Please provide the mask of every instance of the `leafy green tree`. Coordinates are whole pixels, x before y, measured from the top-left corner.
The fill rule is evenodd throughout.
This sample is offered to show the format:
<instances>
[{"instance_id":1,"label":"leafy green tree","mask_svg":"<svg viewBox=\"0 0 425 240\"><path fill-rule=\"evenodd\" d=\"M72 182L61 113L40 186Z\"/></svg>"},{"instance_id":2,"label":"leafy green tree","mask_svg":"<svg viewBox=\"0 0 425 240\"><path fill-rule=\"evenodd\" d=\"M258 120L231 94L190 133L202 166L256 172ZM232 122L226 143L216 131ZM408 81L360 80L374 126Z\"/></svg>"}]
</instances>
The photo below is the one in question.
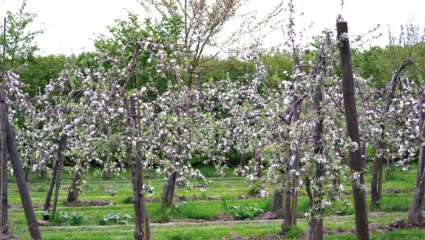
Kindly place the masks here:
<instances>
[{"instance_id":1,"label":"leafy green tree","mask_svg":"<svg viewBox=\"0 0 425 240\"><path fill-rule=\"evenodd\" d=\"M32 96L38 95L40 90L42 91L49 80L57 78L60 73L64 67L65 63L69 58L65 56L61 55L50 55L46 56L38 56L34 57L27 61L24 67L20 67L16 69L17 74L19 75L22 82L26 84L25 91Z\"/></svg>"},{"instance_id":2,"label":"leafy green tree","mask_svg":"<svg viewBox=\"0 0 425 240\"><path fill-rule=\"evenodd\" d=\"M34 31L29 30L30 25L33 23L37 15L27 11L27 0L24 0L20 8L15 12L7 11L6 16L7 23L6 40L6 46L7 44L6 52L7 66L9 69L13 69L17 66L24 63L33 57L35 52L38 50L38 47L35 40L38 35L42 33L40 30ZM1 34L0 44L4 45L3 34L2 32ZM3 24L1 27L3 28Z\"/></svg>"}]
</instances>

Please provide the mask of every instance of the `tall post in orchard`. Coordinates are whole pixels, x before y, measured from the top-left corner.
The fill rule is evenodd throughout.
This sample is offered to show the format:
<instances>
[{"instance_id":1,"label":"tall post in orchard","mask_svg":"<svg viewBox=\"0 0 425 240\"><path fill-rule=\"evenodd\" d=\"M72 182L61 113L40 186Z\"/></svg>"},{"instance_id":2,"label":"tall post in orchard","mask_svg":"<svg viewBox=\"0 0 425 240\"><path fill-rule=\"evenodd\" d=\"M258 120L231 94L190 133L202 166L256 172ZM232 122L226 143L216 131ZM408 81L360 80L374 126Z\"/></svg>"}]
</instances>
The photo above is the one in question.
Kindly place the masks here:
<instances>
[{"instance_id":1,"label":"tall post in orchard","mask_svg":"<svg viewBox=\"0 0 425 240\"><path fill-rule=\"evenodd\" d=\"M341 61L341 69L343 94L347 133L353 145L350 150L348 163L353 175L352 180L352 187L355 213L356 229L357 239L362 240L369 240L368 221L366 199L366 194L364 186L364 178L363 174L364 162L360 147L360 140L356 106L354 82L352 67L352 63L350 46L348 34L348 29L347 22L337 20L337 37L339 42L339 46Z\"/></svg>"},{"instance_id":2,"label":"tall post in orchard","mask_svg":"<svg viewBox=\"0 0 425 240\"><path fill-rule=\"evenodd\" d=\"M6 103L0 103L0 149L0 172L1 176L0 193L0 232L6 234L8 233L8 209L7 188L8 184L7 167L7 149L6 126ZM5 78L5 61L6 39L6 18L4 18L3 25L3 38L2 61L2 67L1 71L2 75L2 80L0 88L2 88L4 84Z\"/></svg>"}]
</instances>

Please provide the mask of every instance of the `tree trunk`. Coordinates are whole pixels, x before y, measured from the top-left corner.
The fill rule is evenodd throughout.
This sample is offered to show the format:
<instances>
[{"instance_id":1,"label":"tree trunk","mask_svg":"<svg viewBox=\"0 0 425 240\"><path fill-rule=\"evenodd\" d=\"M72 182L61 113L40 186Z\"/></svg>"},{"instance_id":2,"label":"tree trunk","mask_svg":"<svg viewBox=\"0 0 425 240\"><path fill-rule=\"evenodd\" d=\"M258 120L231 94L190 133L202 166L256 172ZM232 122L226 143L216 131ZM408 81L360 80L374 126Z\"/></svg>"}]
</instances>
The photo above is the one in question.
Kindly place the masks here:
<instances>
[{"instance_id":1,"label":"tree trunk","mask_svg":"<svg viewBox=\"0 0 425 240\"><path fill-rule=\"evenodd\" d=\"M296 152L297 150L297 146L291 146L291 158L286 175L287 186L284 191L285 196L284 197L284 202L283 211L284 213L283 222L281 226L282 232L287 232L292 226L296 224L297 212L296 213L297 207L297 200L296 183L296 179L289 175L293 170L297 170L298 161ZM296 145L298 144L293 144Z\"/></svg>"},{"instance_id":2,"label":"tree trunk","mask_svg":"<svg viewBox=\"0 0 425 240\"><path fill-rule=\"evenodd\" d=\"M367 214L366 195L364 188L364 179L363 174L364 160L361 155L360 146L360 140L357 116L355 96L354 80L353 76L352 67L351 53L348 35L348 28L346 22L337 22L337 35L339 42L339 46L341 59L342 81L345 117L346 121L347 133L351 140L353 142L357 144L357 148L351 150L349 156L349 160L348 162L352 172L357 177L353 177L352 186L355 213L356 231L357 239L362 240L369 240L368 218Z\"/></svg>"},{"instance_id":3,"label":"tree trunk","mask_svg":"<svg viewBox=\"0 0 425 240\"><path fill-rule=\"evenodd\" d=\"M61 138L59 145L57 155L58 153L57 159L58 157L58 164L57 175L55 178L55 193L54 198L52 215L55 216L57 208L57 206L59 195L61 179L61 175L64 165L64 155L63 155L66 145L67 140L67 136L65 135L64 134Z\"/></svg>"},{"instance_id":4,"label":"tree trunk","mask_svg":"<svg viewBox=\"0 0 425 240\"><path fill-rule=\"evenodd\" d=\"M294 222L294 218L292 208L292 197L291 188L290 186L286 187L284 194L285 193L283 210L284 210L283 222L281 226L282 232L287 232L292 226Z\"/></svg>"},{"instance_id":5,"label":"tree trunk","mask_svg":"<svg viewBox=\"0 0 425 240\"><path fill-rule=\"evenodd\" d=\"M246 155L247 155L245 151L243 151L240 155L240 166L241 170L245 170L244 169L246 165Z\"/></svg>"},{"instance_id":6,"label":"tree trunk","mask_svg":"<svg viewBox=\"0 0 425 240\"><path fill-rule=\"evenodd\" d=\"M379 141L376 147L378 154L379 152L378 156L374 159L372 172L371 189L371 202L373 206L377 206L379 203L381 197L382 181L382 169L384 161L385 161L383 153L384 151L383 146L383 142Z\"/></svg>"},{"instance_id":7,"label":"tree trunk","mask_svg":"<svg viewBox=\"0 0 425 240\"><path fill-rule=\"evenodd\" d=\"M127 141L126 144L126 155L129 167L131 168L132 177L133 197L135 225L135 230L134 234L135 240L150 240L151 238L149 223L144 195L143 190L143 176L142 171L141 160L139 157L135 157L134 149L133 148L132 143ZM128 114L127 127L132 129L133 135L137 128L137 120L135 106L135 102L134 98L130 98L130 105L126 104Z\"/></svg>"},{"instance_id":8,"label":"tree trunk","mask_svg":"<svg viewBox=\"0 0 425 240\"><path fill-rule=\"evenodd\" d=\"M422 143L420 147L420 153L418 171L417 184L413 199L411 205L409 212L408 219L409 223L415 224L423 221L423 216L422 214L424 201L425 187L425 169L423 165L425 161L425 143Z\"/></svg>"},{"instance_id":9,"label":"tree trunk","mask_svg":"<svg viewBox=\"0 0 425 240\"><path fill-rule=\"evenodd\" d=\"M321 218L315 219L317 218L312 218L309 223L309 226L307 232L307 240L322 240L324 239L324 235L323 218L319 217Z\"/></svg>"},{"instance_id":10,"label":"tree trunk","mask_svg":"<svg viewBox=\"0 0 425 240\"><path fill-rule=\"evenodd\" d=\"M81 180L83 174L83 170L81 166L79 166L74 175L72 179L72 182L69 189L67 200L69 202L74 202L78 201L79 193L80 192Z\"/></svg>"},{"instance_id":11,"label":"tree trunk","mask_svg":"<svg viewBox=\"0 0 425 240\"><path fill-rule=\"evenodd\" d=\"M175 171L170 174L169 174L165 183L162 195L161 208L164 209L169 207L172 205L174 196L175 189L177 176L177 171L176 173Z\"/></svg>"},{"instance_id":12,"label":"tree trunk","mask_svg":"<svg viewBox=\"0 0 425 240\"><path fill-rule=\"evenodd\" d=\"M276 212L277 212L283 208L283 196L281 191L276 189L273 195L272 204L272 210Z\"/></svg>"},{"instance_id":13,"label":"tree trunk","mask_svg":"<svg viewBox=\"0 0 425 240\"><path fill-rule=\"evenodd\" d=\"M425 147L423 142L420 147L420 153L418 161L417 177L416 182L416 186L417 188L420 184L420 180L421 181L422 174L425 170Z\"/></svg>"},{"instance_id":14,"label":"tree trunk","mask_svg":"<svg viewBox=\"0 0 425 240\"><path fill-rule=\"evenodd\" d=\"M309 199L310 213L311 213L307 233L307 240L320 240L324 239L323 218L323 199L325 199L324 186L322 180L325 174L325 167L324 162L314 161L315 169L314 177L315 181L315 185L312 189L309 176L305 176L305 180L306 192ZM319 53L317 65L315 68L314 76L317 80L313 95L313 106L317 119L313 130L312 137L315 157L322 158L324 153L323 142L324 120L324 114L322 111L322 100L323 102L322 83L323 79L322 70L326 66L324 51L326 44L325 42ZM327 38L329 38L328 34Z\"/></svg>"},{"instance_id":15,"label":"tree trunk","mask_svg":"<svg viewBox=\"0 0 425 240\"><path fill-rule=\"evenodd\" d=\"M102 175L102 178L106 180L110 180L112 177L112 164L113 166L112 160L114 145L113 143L109 143L108 151L107 154L106 165ZM112 134L112 128L110 127L108 127L107 133L109 138L111 138Z\"/></svg>"},{"instance_id":16,"label":"tree trunk","mask_svg":"<svg viewBox=\"0 0 425 240\"><path fill-rule=\"evenodd\" d=\"M286 182L286 186L284 190L283 211L284 216L283 218L283 222L281 226L282 232L287 232L292 226L296 224L297 217L298 194L296 189L298 185L297 179L292 177L290 174L293 171L298 171L299 166L298 151L298 142L294 140L291 144L291 153L289 163L285 172L286 172L284 176ZM299 118L301 104L305 96L301 96L300 98L295 98L291 108L290 117L290 123L296 122Z\"/></svg>"},{"instance_id":17,"label":"tree trunk","mask_svg":"<svg viewBox=\"0 0 425 240\"><path fill-rule=\"evenodd\" d=\"M8 235L8 198L7 194L8 188L8 182L7 159L7 143L6 128L7 108L5 103L1 101L0 106L0 129L1 133L0 138L0 172L1 176L0 195L0 232Z\"/></svg>"},{"instance_id":18,"label":"tree trunk","mask_svg":"<svg viewBox=\"0 0 425 240\"><path fill-rule=\"evenodd\" d=\"M261 153L258 148L255 148L254 151L254 175L257 179L261 178L262 173L261 172L262 168L261 159Z\"/></svg>"},{"instance_id":19,"label":"tree trunk","mask_svg":"<svg viewBox=\"0 0 425 240\"><path fill-rule=\"evenodd\" d=\"M56 181L56 178L58 170L58 164L59 160L57 159L56 159L53 166L53 170L49 185L45 200L43 209L45 213L44 215L45 220L48 220L49 216L49 212L51 201L51 197L52 197Z\"/></svg>"}]
</instances>

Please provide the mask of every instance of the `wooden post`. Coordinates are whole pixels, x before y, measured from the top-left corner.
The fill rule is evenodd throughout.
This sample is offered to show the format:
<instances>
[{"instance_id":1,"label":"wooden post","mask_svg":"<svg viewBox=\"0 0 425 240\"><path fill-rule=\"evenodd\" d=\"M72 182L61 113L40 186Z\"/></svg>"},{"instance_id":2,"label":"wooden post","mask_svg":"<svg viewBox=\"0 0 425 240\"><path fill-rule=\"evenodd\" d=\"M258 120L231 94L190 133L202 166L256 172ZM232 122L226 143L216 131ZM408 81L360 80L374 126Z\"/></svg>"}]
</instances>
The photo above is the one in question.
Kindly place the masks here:
<instances>
[{"instance_id":1,"label":"wooden post","mask_svg":"<svg viewBox=\"0 0 425 240\"><path fill-rule=\"evenodd\" d=\"M354 81L352 67L351 53L348 34L348 29L347 22L339 21L337 23L337 35L339 42L339 47L341 59L342 82L344 105L347 133L351 141L357 144L357 148L350 151L348 163L353 174L358 174L358 178L353 178L352 185L355 213L356 229L357 239L362 240L368 240L369 238L368 221L366 199L366 193L364 187L364 179L363 174L364 160L361 155L359 130L356 107Z\"/></svg>"},{"instance_id":2,"label":"wooden post","mask_svg":"<svg viewBox=\"0 0 425 240\"><path fill-rule=\"evenodd\" d=\"M30 234L33 240L41 240L41 236L32 203L27 186L25 179L24 171L23 171L17 149L16 147L15 136L8 120L6 116L6 121L5 126L7 141L7 145L9 156L12 166L21 200L24 210L27 222L29 228ZM0 89L0 96L1 102L5 102L5 96L4 92Z\"/></svg>"},{"instance_id":3,"label":"wooden post","mask_svg":"<svg viewBox=\"0 0 425 240\"><path fill-rule=\"evenodd\" d=\"M6 111L6 103L2 101L0 104L0 128L1 132L0 141L0 166L1 170L0 171L1 175L0 206L0 214L1 212L0 221L0 232L6 234L8 233L8 198L7 194L8 184L7 161L7 149L6 126L6 120L7 116Z\"/></svg>"},{"instance_id":4,"label":"wooden post","mask_svg":"<svg viewBox=\"0 0 425 240\"><path fill-rule=\"evenodd\" d=\"M7 148L6 125L6 120L7 116L6 111L6 104L3 100L0 104L0 151L0 172L1 176L0 191L0 232L6 234L8 233L8 203L7 190L8 184L7 161ZM2 64L2 86L3 88L6 77L5 69L5 63L6 41L6 18L4 18L3 25L3 41Z\"/></svg>"}]
</instances>

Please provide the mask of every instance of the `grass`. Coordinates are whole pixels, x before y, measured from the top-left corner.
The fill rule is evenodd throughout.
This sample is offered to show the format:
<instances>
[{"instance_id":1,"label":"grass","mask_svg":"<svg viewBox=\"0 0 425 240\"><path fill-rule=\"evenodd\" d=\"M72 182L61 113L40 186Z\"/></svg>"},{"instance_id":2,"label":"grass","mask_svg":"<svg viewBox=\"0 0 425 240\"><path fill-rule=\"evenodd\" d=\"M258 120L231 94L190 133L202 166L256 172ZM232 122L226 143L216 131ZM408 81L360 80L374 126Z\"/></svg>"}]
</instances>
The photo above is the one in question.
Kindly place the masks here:
<instances>
[{"instance_id":1,"label":"grass","mask_svg":"<svg viewBox=\"0 0 425 240\"><path fill-rule=\"evenodd\" d=\"M171 225L161 225L153 224L152 229L152 233L156 240L175 239L197 240L222 239L225 237L230 240L232 236L239 236L243 237L252 236L258 236L256 237L279 234L280 228L280 221L269 221L245 222L241 221L236 223L228 224L201 223L197 224L179 223ZM96 240L105 240L132 239L133 228L131 225L125 226L90 226L69 226L43 227L43 239L48 240L57 240L61 239L74 240L81 240L85 239ZM423 239L425 232L413 229L414 230L401 230L382 234L374 232L371 239ZM342 217L329 217L324 220L328 230L340 229L349 231L353 229L353 216L344 216ZM371 223L388 224L391 220L405 217L405 213L389 213L385 214L373 215L369 219ZM302 229L305 229L307 224L305 220L301 219L297 228L293 229L290 235L286 239L296 239L302 235ZM344 234L342 235L327 236L327 239L356 239L352 234ZM27 234L23 230L21 237L28 238Z\"/></svg>"},{"instance_id":2,"label":"grass","mask_svg":"<svg viewBox=\"0 0 425 240\"><path fill-rule=\"evenodd\" d=\"M85 178L87 184L82 186L81 200L111 200L113 205L104 206L64 207L61 201L58 208L59 213L77 217L75 221L58 222L56 226L42 227L43 239L132 239L133 226L131 222L126 222L121 225L112 225L102 226L101 220L109 214L132 215L133 211L131 201L131 181L125 173L110 180L102 180L96 172L90 172ZM271 200L267 198L253 198L248 195L248 190L244 178L231 176L232 169L227 170L228 176L224 177L216 177L213 168L201 168L212 182L204 192L197 188L179 188L176 193L178 197L173 207L165 211L161 210L159 200L163 179L150 174L148 181L155 189L155 193L148 196L147 208L152 222L156 223L170 221L203 221L215 220L224 214L231 214L226 210L226 206L240 206L244 209L251 207L269 212ZM214 224L208 223L193 225L180 224L176 225L154 225L152 231L155 239L222 239L226 237L230 240L232 235L247 236L261 236L279 233L281 223L276 221L256 223L248 221L231 224ZM392 221L404 217L409 206L413 188L416 180L416 171L414 165L408 172L394 171L390 178L385 182L383 196L379 206L373 207L369 222L387 225ZM327 229L335 229L347 231L352 230L354 221L351 197L348 193L346 197L347 204L340 202L334 203L331 210L327 212L326 225ZM10 223L13 235L28 239L23 210L15 207L21 204L15 183L10 183L9 192L9 203L14 207L10 209ZM47 188L48 180L32 177L29 186L33 202L36 207L36 215L41 218L41 209ZM422 232L414 230L405 230L388 233L375 233L372 239L425 239ZM59 199L65 200L71 176L69 172L65 172ZM308 202L305 195L301 190L300 194L298 210L301 214L308 211ZM297 228L293 231L292 238L306 228L306 220L301 220ZM356 239L349 235L328 236L328 239ZM370 176L366 175L366 182L370 182ZM269 190L273 190L273 186L267 186ZM375 217L373 212L379 212ZM345 189L350 189L348 184Z\"/></svg>"}]
</instances>

